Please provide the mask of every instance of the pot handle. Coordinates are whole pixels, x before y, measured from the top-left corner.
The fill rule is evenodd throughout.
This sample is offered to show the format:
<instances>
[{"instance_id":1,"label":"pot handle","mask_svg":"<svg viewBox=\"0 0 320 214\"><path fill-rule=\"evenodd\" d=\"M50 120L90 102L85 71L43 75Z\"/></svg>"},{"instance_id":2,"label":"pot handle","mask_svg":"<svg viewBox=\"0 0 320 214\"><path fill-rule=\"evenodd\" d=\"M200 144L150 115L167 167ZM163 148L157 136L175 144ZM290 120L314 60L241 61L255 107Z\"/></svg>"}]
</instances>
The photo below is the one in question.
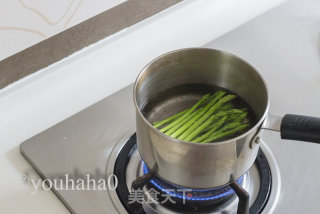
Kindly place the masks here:
<instances>
[{"instance_id":1,"label":"pot handle","mask_svg":"<svg viewBox=\"0 0 320 214\"><path fill-rule=\"evenodd\" d=\"M283 139L298 140L316 143L320 143L320 118L307 116L290 114L286 114L283 118L276 116L269 116L267 121L262 128L276 131L280 131L282 140Z\"/></svg>"},{"instance_id":2,"label":"pot handle","mask_svg":"<svg viewBox=\"0 0 320 214\"><path fill-rule=\"evenodd\" d=\"M280 130L282 139L287 139L305 141L317 143L320 143L320 118L307 116L297 115L292 114L288 114L283 117L281 124Z\"/></svg>"}]
</instances>

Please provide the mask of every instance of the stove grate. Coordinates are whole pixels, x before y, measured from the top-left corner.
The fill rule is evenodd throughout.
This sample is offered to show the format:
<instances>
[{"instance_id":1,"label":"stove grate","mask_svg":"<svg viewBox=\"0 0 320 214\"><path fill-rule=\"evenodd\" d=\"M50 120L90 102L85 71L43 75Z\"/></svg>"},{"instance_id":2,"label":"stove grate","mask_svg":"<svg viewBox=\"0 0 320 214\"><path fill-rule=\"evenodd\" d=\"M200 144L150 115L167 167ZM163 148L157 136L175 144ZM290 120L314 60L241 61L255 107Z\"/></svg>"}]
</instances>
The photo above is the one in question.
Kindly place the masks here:
<instances>
[{"instance_id":1,"label":"stove grate","mask_svg":"<svg viewBox=\"0 0 320 214\"><path fill-rule=\"evenodd\" d=\"M177 186L166 182L158 178L155 178L149 181L159 190L179 199L190 201L210 201L214 200L221 199L234 194L233 190L230 186L226 186L222 187L203 190L197 189L190 189ZM143 161L143 170L144 174L148 174L149 170L145 163ZM243 176L237 180L237 183L241 185L243 181Z\"/></svg>"}]
</instances>

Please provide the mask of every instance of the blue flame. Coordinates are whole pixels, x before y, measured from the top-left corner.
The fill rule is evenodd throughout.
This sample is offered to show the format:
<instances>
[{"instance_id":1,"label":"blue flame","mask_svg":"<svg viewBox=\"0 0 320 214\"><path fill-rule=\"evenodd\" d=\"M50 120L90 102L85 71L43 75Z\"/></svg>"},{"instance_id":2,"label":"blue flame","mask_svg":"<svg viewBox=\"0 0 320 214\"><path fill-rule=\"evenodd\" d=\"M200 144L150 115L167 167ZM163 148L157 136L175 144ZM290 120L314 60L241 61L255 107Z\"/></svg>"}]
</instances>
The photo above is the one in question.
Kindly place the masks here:
<instances>
[{"instance_id":1,"label":"blue flame","mask_svg":"<svg viewBox=\"0 0 320 214\"><path fill-rule=\"evenodd\" d=\"M184 200L197 201L202 201L215 200L223 198L231 195L235 193L234 192L229 186L203 190L201 189L189 189L182 187L177 186L163 181L157 178L150 180L150 182L157 188L163 192L174 197ZM143 161L143 170L144 174L148 174L149 170L145 163ZM241 185L243 181L243 176L237 180L237 183Z\"/></svg>"}]
</instances>

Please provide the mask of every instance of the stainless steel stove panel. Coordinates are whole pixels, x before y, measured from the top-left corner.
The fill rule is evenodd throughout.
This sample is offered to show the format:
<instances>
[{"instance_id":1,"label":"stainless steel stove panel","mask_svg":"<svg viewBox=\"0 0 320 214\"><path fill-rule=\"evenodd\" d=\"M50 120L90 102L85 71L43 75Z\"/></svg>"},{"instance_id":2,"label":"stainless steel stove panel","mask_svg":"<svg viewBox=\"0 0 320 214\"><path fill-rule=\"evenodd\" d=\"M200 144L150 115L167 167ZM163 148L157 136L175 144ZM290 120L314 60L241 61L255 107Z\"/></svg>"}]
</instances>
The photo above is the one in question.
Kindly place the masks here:
<instances>
[{"instance_id":1,"label":"stainless steel stove panel","mask_svg":"<svg viewBox=\"0 0 320 214\"><path fill-rule=\"evenodd\" d=\"M80 173L84 175L88 173L95 175L98 171L100 176L105 177L106 173L107 162L114 145L122 139L127 137L129 133L133 133L135 129L135 115L132 96L132 84L107 98L84 110L21 144L20 149L22 153L40 175L42 178L46 178L59 175ZM93 213L108 213L113 214L117 212L110 199L109 194L105 191L83 191L53 190L72 213Z\"/></svg>"}]
</instances>

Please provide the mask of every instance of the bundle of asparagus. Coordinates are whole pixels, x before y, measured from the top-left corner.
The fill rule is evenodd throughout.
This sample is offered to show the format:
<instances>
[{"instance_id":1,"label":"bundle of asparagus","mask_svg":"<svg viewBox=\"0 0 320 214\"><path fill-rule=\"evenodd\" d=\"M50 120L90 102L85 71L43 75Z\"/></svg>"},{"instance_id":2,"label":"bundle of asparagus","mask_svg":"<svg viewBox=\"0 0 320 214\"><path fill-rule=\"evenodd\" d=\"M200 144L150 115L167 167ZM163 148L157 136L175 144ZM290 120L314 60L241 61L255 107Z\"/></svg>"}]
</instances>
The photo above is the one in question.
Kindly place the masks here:
<instances>
[{"instance_id":1,"label":"bundle of asparagus","mask_svg":"<svg viewBox=\"0 0 320 214\"><path fill-rule=\"evenodd\" d=\"M159 130L167 135L180 140L197 143L208 143L213 142L222 138L229 137L246 129L249 125L247 117L248 112L246 108L242 109L235 109L230 101L234 100L237 96L233 95L226 95L226 91L219 91L211 95L207 94L205 95L192 107L163 120L154 122L154 127L161 129Z\"/></svg>"}]
</instances>

